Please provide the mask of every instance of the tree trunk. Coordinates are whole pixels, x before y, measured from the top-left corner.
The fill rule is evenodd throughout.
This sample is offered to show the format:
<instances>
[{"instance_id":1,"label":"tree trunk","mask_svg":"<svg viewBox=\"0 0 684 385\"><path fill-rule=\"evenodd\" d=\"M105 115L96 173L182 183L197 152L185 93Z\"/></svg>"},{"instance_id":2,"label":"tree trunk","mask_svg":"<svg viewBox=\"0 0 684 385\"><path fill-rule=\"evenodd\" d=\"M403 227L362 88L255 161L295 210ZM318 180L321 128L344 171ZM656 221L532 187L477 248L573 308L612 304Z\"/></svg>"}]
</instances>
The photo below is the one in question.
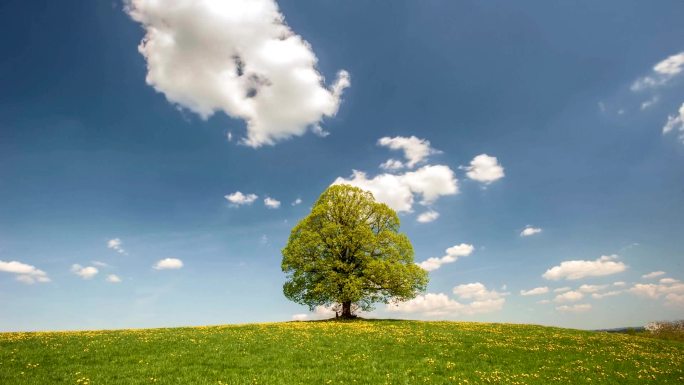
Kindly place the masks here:
<instances>
[{"instance_id":1,"label":"tree trunk","mask_svg":"<svg viewBox=\"0 0 684 385\"><path fill-rule=\"evenodd\" d=\"M344 318L353 318L353 316L351 310L351 302L349 301L342 303L342 312L341 317Z\"/></svg>"}]
</instances>

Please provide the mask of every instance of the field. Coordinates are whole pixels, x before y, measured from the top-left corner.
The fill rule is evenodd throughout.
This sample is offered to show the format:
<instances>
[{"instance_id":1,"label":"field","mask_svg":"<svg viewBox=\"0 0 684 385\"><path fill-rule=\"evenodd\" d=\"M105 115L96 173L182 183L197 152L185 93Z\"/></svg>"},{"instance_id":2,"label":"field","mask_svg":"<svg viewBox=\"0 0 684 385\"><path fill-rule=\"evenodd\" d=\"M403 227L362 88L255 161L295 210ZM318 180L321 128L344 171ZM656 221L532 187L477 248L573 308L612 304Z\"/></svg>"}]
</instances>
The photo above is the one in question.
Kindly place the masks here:
<instances>
[{"instance_id":1,"label":"field","mask_svg":"<svg viewBox=\"0 0 684 385\"><path fill-rule=\"evenodd\" d=\"M684 384L684 343L623 334L593 332L525 325L450 322L384 321L342 321L272 323L186 328L73 332L0 333L0 384L74 384L79 385L114 384L391 384Z\"/></svg>"}]
</instances>

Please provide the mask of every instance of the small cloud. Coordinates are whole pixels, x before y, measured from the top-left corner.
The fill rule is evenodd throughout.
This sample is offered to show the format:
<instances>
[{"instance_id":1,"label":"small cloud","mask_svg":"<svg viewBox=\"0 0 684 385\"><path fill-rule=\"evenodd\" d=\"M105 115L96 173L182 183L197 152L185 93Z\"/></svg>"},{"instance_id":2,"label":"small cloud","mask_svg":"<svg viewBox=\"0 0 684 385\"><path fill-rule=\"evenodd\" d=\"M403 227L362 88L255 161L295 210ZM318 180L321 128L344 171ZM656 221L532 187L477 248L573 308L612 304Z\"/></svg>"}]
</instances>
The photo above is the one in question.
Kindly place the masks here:
<instances>
[{"instance_id":1,"label":"small cloud","mask_svg":"<svg viewBox=\"0 0 684 385\"><path fill-rule=\"evenodd\" d=\"M606 107L604 102L603 101L599 101L598 104L599 110L602 112L606 112Z\"/></svg>"},{"instance_id":2,"label":"small cloud","mask_svg":"<svg viewBox=\"0 0 684 385\"><path fill-rule=\"evenodd\" d=\"M578 290L583 293L594 293L602 290L608 287L608 285L592 285L584 284L580 286Z\"/></svg>"},{"instance_id":3,"label":"small cloud","mask_svg":"<svg viewBox=\"0 0 684 385\"><path fill-rule=\"evenodd\" d=\"M429 141L425 139L421 139L414 136L406 137L396 136L398 137L385 137L378 139L377 145L389 148L393 150L399 150L403 151L404 156L407 161L405 167L412 168L426 160L429 155L439 153L441 152L432 148ZM386 162L382 165L395 166L387 169L396 169L404 167L404 163L391 159ZM391 161L391 163L386 164Z\"/></svg>"},{"instance_id":4,"label":"small cloud","mask_svg":"<svg viewBox=\"0 0 684 385\"><path fill-rule=\"evenodd\" d=\"M110 267L110 265L104 262L99 261L95 260L94 260L90 262L92 263L92 264L99 267Z\"/></svg>"},{"instance_id":5,"label":"small cloud","mask_svg":"<svg viewBox=\"0 0 684 385\"><path fill-rule=\"evenodd\" d=\"M379 165L380 168L385 170L392 171L398 170L404 168L404 164L401 161L394 159L391 158Z\"/></svg>"},{"instance_id":6,"label":"small cloud","mask_svg":"<svg viewBox=\"0 0 684 385\"><path fill-rule=\"evenodd\" d=\"M684 104L683 102L676 115L672 115L668 116L668 119L662 130L663 134L667 134L675 130L679 131L680 135L679 139L684 143Z\"/></svg>"},{"instance_id":7,"label":"small cloud","mask_svg":"<svg viewBox=\"0 0 684 385\"><path fill-rule=\"evenodd\" d=\"M295 314L291 317L293 321L298 321L315 320L328 319L336 316L335 310L333 310L334 306L316 306L312 312L308 313L303 313Z\"/></svg>"},{"instance_id":8,"label":"small cloud","mask_svg":"<svg viewBox=\"0 0 684 385\"><path fill-rule=\"evenodd\" d=\"M528 296L539 295L544 294L549 292L549 288L547 287L538 287L533 289L527 290L521 290L520 293L523 296Z\"/></svg>"},{"instance_id":9,"label":"small cloud","mask_svg":"<svg viewBox=\"0 0 684 385\"><path fill-rule=\"evenodd\" d=\"M406 172L402 174L395 174L383 173L369 179L366 173L355 170L350 178L338 177L332 185L348 184L371 192L376 200L386 204L397 212L411 212L415 201L418 195L422 197L420 205L430 205L442 196L458 194L458 182L452 169L444 165L426 165L415 170Z\"/></svg>"},{"instance_id":10,"label":"small cloud","mask_svg":"<svg viewBox=\"0 0 684 385\"><path fill-rule=\"evenodd\" d=\"M86 280L92 279L94 276L98 274L99 270L95 267L91 266L84 267L78 264L73 264L71 268L71 272Z\"/></svg>"},{"instance_id":11,"label":"small cloud","mask_svg":"<svg viewBox=\"0 0 684 385\"><path fill-rule=\"evenodd\" d=\"M429 317L437 317L467 315L483 314L501 310L505 302L505 293L500 293L494 290L488 290L484 284L478 282L456 286L452 290L457 299L453 299L443 293L428 293L424 295L420 295L408 301L387 305L388 312L407 313L417 313Z\"/></svg>"},{"instance_id":12,"label":"small cloud","mask_svg":"<svg viewBox=\"0 0 684 385\"><path fill-rule=\"evenodd\" d=\"M16 261L7 262L0 260L0 272L4 272L14 274L16 275L16 280L25 284L32 284L37 282L42 283L46 283L51 281L47 274L43 271L38 269L34 266Z\"/></svg>"},{"instance_id":13,"label":"small cloud","mask_svg":"<svg viewBox=\"0 0 684 385\"><path fill-rule=\"evenodd\" d=\"M17 281L28 285L33 284L37 281L36 280L34 277L27 275L17 275L16 278Z\"/></svg>"},{"instance_id":14,"label":"small cloud","mask_svg":"<svg viewBox=\"0 0 684 385\"><path fill-rule=\"evenodd\" d=\"M435 220L439 217L439 213L433 210L432 210L421 213L417 218L418 223L427 223L431 222Z\"/></svg>"},{"instance_id":15,"label":"small cloud","mask_svg":"<svg viewBox=\"0 0 684 385\"><path fill-rule=\"evenodd\" d=\"M160 260L152 267L156 270L179 269L183 267L183 263L180 259L174 258L166 258L161 260Z\"/></svg>"},{"instance_id":16,"label":"small cloud","mask_svg":"<svg viewBox=\"0 0 684 385\"><path fill-rule=\"evenodd\" d=\"M601 299L607 297L615 296L620 294L624 292L622 291L608 291L610 292L598 293L593 293L591 294L592 298L597 299Z\"/></svg>"},{"instance_id":17,"label":"small cloud","mask_svg":"<svg viewBox=\"0 0 684 385\"><path fill-rule=\"evenodd\" d=\"M672 307L680 308L684 308L684 294L670 293L665 296L665 305Z\"/></svg>"},{"instance_id":18,"label":"small cloud","mask_svg":"<svg viewBox=\"0 0 684 385\"><path fill-rule=\"evenodd\" d=\"M115 238L107 241L107 247L121 254L126 254L126 252L122 247L122 243L121 239L117 238Z\"/></svg>"},{"instance_id":19,"label":"small cloud","mask_svg":"<svg viewBox=\"0 0 684 385\"><path fill-rule=\"evenodd\" d=\"M486 184L489 184L504 177L504 169L498 162L497 158L486 154L480 154L472 159L469 166L461 168L466 170L466 176L470 179Z\"/></svg>"},{"instance_id":20,"label":"small cloud","mask_svg":"<svg viewBox=\"0 0 684 385\"><path fill-rule=\"evenodd\" d=\"M667 274L663 271L655 271L647 274L642 275L642 278L645 279L651 279Z\"/></svg>"},{"instance_id":21,"label":"small cloud","mask_svg":"<svg viewBox=\"0 0 684 385\"><path fill-rule=\"evenodd\" d=\"M618 255L611 255L609 256L602 256L594 261L578 260L564 261L559 265L549 269L541 276L548 280L559 280L564 279L571 280L575 280L587 277L592 277L610 275L625 271L628 266L618 260Z\"/></svg>"},{"instance_id":22,"label":"small cloud","mask_svg":"<svg viewBox=\"0 0 684 385\"><path fill-rule=\"evenodd\" d=\"M568 306L570 305L564 305L556 307L556 310L562 312L568 312L575 313L586 312L590 310L591 310L592 306L589 304L575 304L575 305Z\"/></svg>"},{"instance_id":23,"label":"small cloud","mask_svg":"<svg viewBox=\"0 0 684 385\"><path fill-rule=\"evenodd\" d=\"M542 229L540 228L533 227L528 225L521 231L520 236L522 237L526 237L534 235L542 232Z\"/></svg>"},{"instance_id":24,"label":"small cloud","mask_svg":"<svg viewBox=\"0 0 684 385\"><path fill-rule=\"evenodd\" d=\"M553 290L555 294L556 293L561 293L566 292L571 290L571 287L561 287Z\"/></svg>"},{"instance_id":25,"label":"small cloud","mask_svg":"<svg viewBox=\"0 0 684 385\"><path fill-rule=\"evenodd\" d=\"M656 300L657 299L663 298L665 305L676 307L684 306L684 284L676 280L672 281L668 280L664 283L652 284L636 284L627 291L640 297L648 298Z\"/></svg>"},{"instance_id":26,"label":"small cloud","mask_svg":"<svg viewBox=\"0 0 684 385\"><path fill-rule=\"evenodd\" d=\"M120 283L121 281L121 280L118 276L114 274L111 274L106 277L106 281L110 283Z\"/></svg>"},{"instance_id":27,"label":"small cloud","mask_svg":"<svg viewBox=\"0 0 684 385\"><path fill-rule=\"evenodd\" d=\"M645 297L654 299L659 297L662 293L661 290L662 286L655 284L636 284L628 291L641 297Z\"/></svg>"},{"instance_id":28,"label":"small cloud","mask_svg":"<svg viewBox=\"0 0 684 385\"><path fill-rule=\"evenodd\" d=\"M663 278L659 280L659 283L664 284L673 284L678 282L680 281L672 278Z\"/></svg>"},{"instance_id":29,"label":"small cloud","mask_svg":"<svg viewBox=\"0 0 684 385\"><path fill-rule=\"evenodd\" d=\"M281 203L281 202L275 199L270 197L266 197L264 200L264 203L267 208L272 209L276 209L280 207Z\"/></svg>"},{"instance_id":30,"label":"small cloud","mask_svg":"<svg viewBox=\"0 0 684 385\"><path fill-rule=\"evenodd\" d=\"M666 85L675 77L681 73L684 68L684 52L680 52L665 59L658 63L653 67L652 72L648 75L638 79L630 86L631 90L635 92L641 91L652 88L657 88Z\"/></svg>"},{"instance_id":31,"label":"small cloud","mask_svg":"<svg viewBox=\"0 0 684 385\"><path fill-rule=\"evenodd\" d=\"M291 204L291 206L296 206L302 203L302 199L298 198L294 200Z\"/></svg>"},{"instance_id":32,"label":"small cloud","mask_svg":"<svg viewBox=\"0 0 684 385\"><path fill-rule=\"evenodd\" d=\"M269 239L268 239L267 235L263 234L260 238L259 242L261 245L265 245L268 244Z\"/></svg>"},{"instance_id":33,"label":"small cloud","mask_svg":"<svg viewBox=\"0 0 684 385\"><path fill-rule=\"evenodd\" d=\"M255 194L244 194L239 191L232 193L223 197L230 202L232 207L236 207L244 205L251 205L259 197Z\"/></svg>"},{"instance_id":34,"label":"small cloud","mask_svg":"<svg viewBox=\"0 0 684 385\"><path fill-rule=\"evenodd\" d=\"M233 135L231 131L228 131L226 135L226 139L228 142L232 142L233 138Z\"/></svg>"},{"instance_id":35,"label":"small cloud","mask_svg":"<svg viewBox=\"0 0 684 385\"><path fill-rule=\"evenodd\" d=\"M445 250L446 254L440 258L435 257L429 258L417 265L427 271L433 271L439 269L442 265L455 262L458 258L470 255L474 249L473 245L463 243L458 245L453 246Z\"/></svg>"},{"instance_id":36,"label":"small cloud","mask_svg":"<svg viewBox=\"0 0 684 385\"><path fill-rule=\"evenodd\" d=\"M651 98L641 103L641 107L640 105L641 110L645 110L651 107L656 104L659 100L659 97L656 95Z\"/></svg>"},{"instance_id":37,"label":"small cloud","mask_svg":"<svg viewBox=\"0 0 684 385\"><path fill-rule=\"evenodd\" d=\"M551 303L551 301L547 299L545 299L543 300L537 301L538 304L547 304Z\"/></svg>"},{"instance_id":38,"label":"small cloud","mask_svg":"<svg viewBox=\"0 0 684 385\"><path fill-rule=\"evenodd\" d=\"M622 281L617 281L613 283L613 286L620 287L622 287L626 285L626 282Z\"/></svg>"},{"instance_id":39,"label":"small cloud","mask_svg":"<svg viewBox=\"0 0 684 385\"><path fill-rule=\"evenodd\" d=\"M312 128L312 132L313 134L322 138L324 138L330 135L330 132L329 132L325 130L319 125L314 125Z\"/></svg>"},{"instance_id":40,"label":"small cloud","mask_svg":"<svg viewBox=\"0 0 684 385\"><path fill-rule=\"evenodd\" d=\"M575 302L581 300L584 296L584 294L578 291L569 291L564 293L560 294L555 297L554 302L560 303L567 302Z\"/></svg>"}]
</instances>

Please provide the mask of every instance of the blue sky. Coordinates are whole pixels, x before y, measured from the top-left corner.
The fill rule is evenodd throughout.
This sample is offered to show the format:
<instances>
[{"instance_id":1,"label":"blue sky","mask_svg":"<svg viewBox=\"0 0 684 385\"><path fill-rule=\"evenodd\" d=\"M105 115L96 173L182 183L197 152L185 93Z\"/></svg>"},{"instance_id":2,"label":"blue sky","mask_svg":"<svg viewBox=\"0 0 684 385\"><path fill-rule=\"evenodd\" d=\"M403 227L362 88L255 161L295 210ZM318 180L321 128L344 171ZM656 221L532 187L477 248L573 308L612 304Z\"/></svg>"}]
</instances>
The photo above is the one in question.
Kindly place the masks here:
<instances>
[{"instance_id":1,"label":"blue sky","mask_svg":"<svg viewBox=\"0 0 684 385\"><path fill-rule=\"evenodd\" d=\"M607 328L684 317L684 220L684 6L680 2L582 1L571 4L502 1L360 2L258 0L248 7L240 1L174 1L161 8L152 1L103 1L9 1L0 6L0 330L30 330L141 327L312 319L327 315L322 308L314 313L283 298L280 252L292 228L326 187L339 180L367 187L397 210L416 251L416 261L431 270L428 294L392 309L381 305L369 316L535 323L582 328Z\"/></svg>"}]
</instances>

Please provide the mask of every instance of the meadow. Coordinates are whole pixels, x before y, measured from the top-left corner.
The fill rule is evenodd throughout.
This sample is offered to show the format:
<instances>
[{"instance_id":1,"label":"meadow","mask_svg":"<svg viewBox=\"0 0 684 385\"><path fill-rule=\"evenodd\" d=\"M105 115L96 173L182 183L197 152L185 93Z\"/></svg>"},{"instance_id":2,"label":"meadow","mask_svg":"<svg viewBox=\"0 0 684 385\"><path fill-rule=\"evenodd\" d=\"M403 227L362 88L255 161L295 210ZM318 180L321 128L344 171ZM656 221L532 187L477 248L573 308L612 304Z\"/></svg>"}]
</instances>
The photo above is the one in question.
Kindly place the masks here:
<instances>
[{"instance_id":1,"label":"meadow","mask_svg":"<svg viewBox=\"0 0 684 385\"><path fill-rule=\"evenodd\" d=\"M594 332L527 325L454 322L430 322L383 320L345 321L292 322L181 328L68 332L0 333L0 384L74 384L78 385L119 384L410 384L684 384L684 343L625 334Z\"/></svg>"}]
</instances>

